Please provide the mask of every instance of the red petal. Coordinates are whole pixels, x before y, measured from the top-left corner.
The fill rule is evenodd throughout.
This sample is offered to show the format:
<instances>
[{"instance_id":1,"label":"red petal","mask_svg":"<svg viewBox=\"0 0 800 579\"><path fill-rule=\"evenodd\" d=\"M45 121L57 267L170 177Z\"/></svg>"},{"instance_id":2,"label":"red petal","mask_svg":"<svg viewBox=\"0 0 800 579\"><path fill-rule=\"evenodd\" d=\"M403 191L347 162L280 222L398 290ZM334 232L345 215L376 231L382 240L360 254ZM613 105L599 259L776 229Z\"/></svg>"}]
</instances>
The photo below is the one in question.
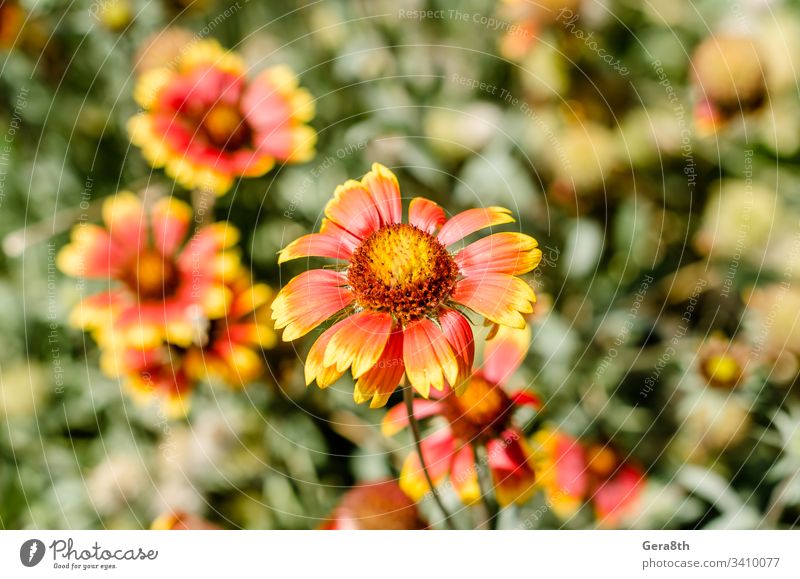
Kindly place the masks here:
<instances>
[{"instance_id":1,"label":"red petal","mask_svg":"<svg viewBox=\"0 0 800 579\"><path fill-rule=\"evenodd\" d=\"M439 319L442 330L451 346L459 364L459 375L455 384L456 390L471 377L475 352L473 333L470 324L464 316L452 309L442 308Z\"/></svg>"}]
</instances>

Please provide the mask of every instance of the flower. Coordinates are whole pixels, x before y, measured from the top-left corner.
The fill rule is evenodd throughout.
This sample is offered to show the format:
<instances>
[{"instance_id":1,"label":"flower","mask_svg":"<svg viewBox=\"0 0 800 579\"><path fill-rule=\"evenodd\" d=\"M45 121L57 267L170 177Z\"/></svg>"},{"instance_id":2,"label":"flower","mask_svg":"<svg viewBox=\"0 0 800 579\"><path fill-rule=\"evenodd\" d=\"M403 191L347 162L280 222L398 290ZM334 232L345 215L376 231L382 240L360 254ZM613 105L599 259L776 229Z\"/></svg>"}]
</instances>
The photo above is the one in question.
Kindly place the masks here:
<instances>
[{"instance_id":1,"label":"flower","mask_svg":"<svg viewBox=\"0 0 800 579\"><path fill-rule=\"evenodd\" d=\"M534 238L517 232L496 233L459 249L450 249L467 236L488 227L514 222L507 209L492 207L466 210L448 220L440 206L424 198L413 198L408 209L408 223L403 223L399 185L393 172L376 163L361 181L350 180L338 187L326 207L320 232L297 238L280 252L279 263L302 257L315 256L340 260L341 269L313 269L296 276L280 291L273 304L273 317L286 342L298 339L332 317L335 323L322 333L309 352L304 371L307 385L315 381L322 389L337 381L349 367L355 381L354 399L359 403L371 400L371 407L382 407L405 376L418 393L428 399L431 389L442 391L446 383L457 385L470 376L473 361L472 330L463 309L472 310L492 323L519 328L526 326L523 315L532 312L535 296L532 288L517 276L536 268L542 256Z\"/></svg>"},{"instance_id":2,"label":"flower","mask_svg":"<svg viewBox=\"0 0 800 579\"><path fill-rule=\"evenodd\" d=\"M105 290L85 299L73 309L71 320L74 325L92 332L101 346L112 339L120 341L117 347L129 345L141 348L156 347L164 340L186 348L197 339L197 334L209 320L223 317L231 306L232 292L225 284L241 271L240 256L233 246L238 240L238 230L225 223L215 223L201 228L186 242L191 220L191 208L175 198L160 198L147 208L134 193L122 191L103 203L103 226L82 223L73 229L70 243L63 248L57 258L58 267L67 275L104 281L107 285Z\"/></svg>"},{"instance_id":3,"label":"flower","mask_svg":"<svg viewBox=\"0 0 800 579\"><path fill-rule=\"evenodd\" d=\"M186 347L180 347L165 342L153 347L143 349L127 347L116 349L110 344L104 348L102 366L108 375L124 377L134 396L145 403L154 396L160 399L169 416L185 415L189 402L188 396L199 381L217 379L232 387L242 387L264 374L265 366L261 351L273 348L278 341L268 314L273 290L264 284L251 284L245 273L226 285L233 296L227 315L210 321L198 342Z\"/></svg>"},{"instance_id":4,"label":"flower","mask_svg":"<svg viewBox=\"0 0 800 579\"><path fill-rule=\"evenodd\" d=\"M302 162L312 158L316 135L306 123L314 117L314 102L307 91L298 87L298 79L287 66L277 66L266 70L251 80L247 80L244 62L237 54L225 51L215 40L201 40L187 45L182 49L174 67L168 66L146 70L138 80L133 97L144 110L129 121L128 128L132 142L141 148L146 159L155 167L164 167L168 175L185 187L210 190L222 195L232 187L236 177L260 177L272 168L276 160L287 162Z\"/></svg>"},{"instance_id":5,"label":"flower","mask_svg":"<svg viewBox=\"0 0 800 579\"><path fill-rule=\"evenodd\" d=\"M698 355L698 366L701 375L708 385L730 391L740 385L746 373L750 352L748 347L738 342L730 342L719 335L714 335L702 346Z\"/></svg>"},{"instance_id":6,"label":"flower","mask_svg":"<svg viewBox=\"0 0 800 579\"><path fill-rule=\"evenodd\" d=\"M568 434L556 430L544 429L536 434L533 439L540 485L545 491L547 503L556 515L565 519L571 517L586 500L591 501L596 518L602 526L614 527L619 525L622 519L635 512L645 483L644 473L639 466L622 459L617 452L608 445L593 444L587 447Z\"/></svg>"},{"instance_id":7,"label":"flower","mask_svg":"<svg viewBox=\"0 0 800 579\"><path fill-rule=\"evenodd\" d=\"M495 336L487 342L482 368L474 372L467 386L460 395L457 390L450 389L438 400L415 399L413 406L415 418L443 417L447 425L421 440L422 454L433 483L439 485L447 476L462 501L469 505L480 498L477 463L473 444L486 446L488 468L494 481L497 500L501 506L525 502L535 491L535 476L531 453L520 430L513 424L512 415L516 408L526 405L539 407L537 397L523 391L507 395L502 386L520 365L528 349L531 337L529 328L515 329L501 326ZM417 454L412 453L405 460L400 477L400 486L409 496L418 501L430 490ZM383 433L388 436L394 435L409 424L409 417L404 403L394 407L387 413L382 426Z\"/></svg>"},{"instance_id":8,"label":"flower","mask_svg":"<svg viewBox=\"0 0 800 579\"><path fill-rule=\"evenodd\" d=\"M698 98L694 111L694 115L698 130L704 134L712 134L730 122L733 118L760 110L766 102L767 96L766 75L757 43L747 36L721 35L709 37L699 45L692 58L694 87Z\"/></svg>"},{"instance_id":9,"label":"flower","mask_svg":"<svg viewBox=\"0 0 800 579\"><path fill-rule=\"evenodd\" d=\"M427 527L413 501L405 495L396 482L390 479L376 482L358 484L346 493L321 528L325 530L419 530Z\"/></svg>"}]
</instances>

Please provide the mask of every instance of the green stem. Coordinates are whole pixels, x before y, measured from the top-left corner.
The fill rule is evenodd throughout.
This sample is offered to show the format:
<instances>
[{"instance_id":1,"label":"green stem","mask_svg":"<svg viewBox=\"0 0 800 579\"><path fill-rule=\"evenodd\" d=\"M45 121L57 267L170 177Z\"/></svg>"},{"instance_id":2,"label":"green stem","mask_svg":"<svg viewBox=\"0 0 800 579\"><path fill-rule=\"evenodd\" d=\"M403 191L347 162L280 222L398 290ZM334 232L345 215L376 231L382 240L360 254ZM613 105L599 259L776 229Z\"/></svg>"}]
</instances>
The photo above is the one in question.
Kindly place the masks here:
<instances>
[{"instance_id":1,"label":"green stem","mask_svg":"<svg viewBox=\"0 0 800 579\"><path fill-rule=\"evenodd\" d=\"M475 456L478 484L482 502L486 512L485 528L496 531L499 512L499 507L493 493L493 485L491 479L491 475L488 468L488 452L484 444L476 442L472 445Z\"/></svg>"},{"instance_id":2,"label":"green stem","mask_svg":"<svg viewBox=\"0 0 800 579\"><path fill-rule=\"evenodd\" d=\"M414 415L413 406L413 391L410 386L406 386L403 391L404 393L404 400L408 415L409 422L417 453L423 473L428 484L433 498L437 505L444 515L444 523L448 530L455 530L451 515L445 507L428 471L422 451L420 430L418 421Z\"/></svg>"}]
</instances>

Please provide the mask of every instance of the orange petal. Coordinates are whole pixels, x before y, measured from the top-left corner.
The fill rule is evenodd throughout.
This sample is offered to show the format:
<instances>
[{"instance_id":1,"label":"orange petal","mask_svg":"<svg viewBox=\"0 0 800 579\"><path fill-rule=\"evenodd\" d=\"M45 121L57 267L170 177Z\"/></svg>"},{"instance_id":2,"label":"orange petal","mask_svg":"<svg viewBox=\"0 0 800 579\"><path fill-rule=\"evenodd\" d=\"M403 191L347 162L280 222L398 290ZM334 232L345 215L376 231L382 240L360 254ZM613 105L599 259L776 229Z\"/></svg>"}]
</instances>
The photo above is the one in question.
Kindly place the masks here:
<instances>
[{"instance_id":1,"label":"orange petal","mask_svg":"<svg viewBox=\"0 0 800 579\"><path fill-rule=\"evenodd\" d=\"M354 378L358 378L374 366L383 352L391 331L392 319L388 313L377 313L369 311L363 311L346 318L340 329L333 337L328 344L324 354L323 363L325 367L335 365L338 372L343 372L352 365L352 374Z\"/></svg>"},{"instance_id":2,"label":"orange petal","mask_svg":"<svg viewBox=\"0 0 800 579\"><path fill-rule=\"evenodd\" d=\"M344 228L358 238L363 239L381 227L381 219L371 194L359 181L349 180L336 188L333 199L328 202L325 208L325 216Z\"/></svg>"},{"instance_id":3,"label":"orange petal","mask_svg":"<svg viewBox=\"0 0 800 579\"><path fill-rule=\"evenodd\" d=\"M291 341L304 335L334 314L351 304L354 299L349 289L343 287L346 282L345 276L339 272L318 269L305 272L292 279L280 292L272 304L272 317L275 321L275 329L285 328L283 335L283 341Z\"/></svg>"},{"instance_id":4,"label":"orange petal","mask_svg":"<svg viewBox=\"0 0 800 579\"><path fill-rule=\"evenodd\" d=\"M323 363L324 355L326 349L331 339L338 331L347 320L341 320L322 333L312 346L307 356L304 371L306 385L310 385L315 379L320 388L325 388L337 381L342 376L343 372L338 372L334 366L325 367Z\"/></svg>"},{"instance_id":5,"label":"orange petal","mask_svg":"<svg viewBox=\"0 0 800 579\"><path fill-rule=\"evenodd\" d=\"M538 243L534 238L524 234L515 232L503 232L486 237L468 245L456 255L455 260L463 276L480 275L487 273L502 273L512 275L520 275L530 271L539 265L543 254L538 248Z\"/></svg>"},{"instance_id":6,"label":"orange petal","mask_svg":"<svg viewBox=\"0 0 800 579\"><path fill-rule=\"evenodd\" d=\"M425 398L429 397L431 387L439 391L443 390L445 380L452 384L457 381L459 370L458 361L441 329L430 320L423 318L408 325L404 330L403 359L407 376L412 386Z\"/></svg>"},{"instance_id":7,"label":"orange petal","mask_svg":"<svg viewBox=\"0 0 800 579\"><path fill-rule=\"evenodd\" d=\"M456 288L450 299L456 302L462 304L495 323L521 329L525 327L525 320L522 314L532 313L536 298L533 289L520 278L504 274L484 274L463 279L457 283Z\"/></svg>"},{"instance_id":8,"label":"orange petal","mask_svg":"<svg viewBox=\"0 0 800 579\"><path fill-rule=\"evenodd\" d=\"M363 177L361 183L371 194L383 225L399 223L402 217L402 211L399 185L396 176L386 167L378 163L374 163L370 172Z\"/></svg>"},{"instance_id":9,"label":"orange petal","mask_svg":"<svg viewBox=\"0 0 800 579\"><path fill-rule=\"evenodd\" d=\"M372 393L372 400L369 407L375 408L384 406L401 381L404 373L403 356L403 330L397 329L391 333L379 360L371 369L358 379L356 386L363 393Z\"/></svg>"},{"instance_id":10,"label":"orange petal","mask_svg":"<svg viewBox=\"0 0 800 579\"><path fill-rule=\"evenodd\" d=\"M317 233L302 236L288 245L279 252L278 265L293 259L312 256L319 257L327 257L335 259L349 260L352 254L352 250L346 240L340 236Z\"/></svg>"},{"instance_id":11,"label":"orange petal","mask_svg":"<svg viewBox=\"0 0 800 579\"><path fill-rule=\"evenodd\" d=\"M443 209L437 204L425 198L417 197L410 202L409 209L409 223L422 230L433 236L446 221L446 216Z\"/></svg>"},{"instance_id":12,"label":"orange petal","mask_svg":"<svg viewBox=\"0 0 800 579\"><path fill-rule=\"evenodd\" d=\"M459 213L445 223L439 232L438 239L443 245L448 246L483 228L514 222L509 210L501 207L489 207L470 209Z\"/></svg>"}]
</instances>

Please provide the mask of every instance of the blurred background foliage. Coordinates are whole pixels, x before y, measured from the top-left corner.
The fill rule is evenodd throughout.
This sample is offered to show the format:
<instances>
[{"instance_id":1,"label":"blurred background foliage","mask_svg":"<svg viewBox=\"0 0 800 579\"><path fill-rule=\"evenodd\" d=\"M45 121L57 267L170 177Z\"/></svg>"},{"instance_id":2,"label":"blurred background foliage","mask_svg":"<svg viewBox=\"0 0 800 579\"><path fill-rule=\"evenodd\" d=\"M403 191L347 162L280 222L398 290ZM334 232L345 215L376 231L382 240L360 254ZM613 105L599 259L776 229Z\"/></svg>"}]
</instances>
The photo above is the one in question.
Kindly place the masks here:
<instances>
[{"instance_id":1,"label":"blurred background foliage","mask_svg":"<svg viewBox=\"0 0 800 579\"><path fill-rule=\"evenodd\" d=\"M800 400L798 396L800 236L800 117L796 66L800 61L800 7L779 1L544 0L532 11L521 2L418 0L322 1L309 3L206 0L2 0L0 86L0 327L0 525L4 528L143 528L166 509L185 509L227 528L317 528L350 485L395 475L408 443L380 436L382 413L352 404L352 385L341 383L324 392L303 386L302 362L308 342L267 352L270 375L239 392L208 385L197 390L189 417L175 421L124 396L121 384L100 374L94 343L65 323L80 289L54 269L54 256L77 219L97 220L99 200L119 190L161 186L187 201L190 196L148 165L128 141L124 124L137 110L131 97L137 54L153 34L175 25L241 52L253 71L287 62L317 99L318 155L308 164L278 168L262 178L243 181L215 205L217 219L229 219L244 231L243 250L257 278L277 287L305 266L276 267L275 254L287 242L314 229L335 186L379 161L396 170L405 196L429 196L452 213L471 206L509 206L544 249L544 261L534 278L540 297L529 358L513 381L539 393L545 407L525 425L529 433L547 423L585 440L607 441L646 470L647 488L629 524L637 527L741 528L794 526L800 516ZM556 518L539 492L528 505L503 511L501 528L593 527L585 509L567 521ZM757 75L747 75L753 59L735 47L705 65L691 55L712 35L745 35L758 45ZM727 82L739 95L752 94L709 129L702 105L725 91ZM740 373L734 385L725 384L725 372Z\"/></svg>"}]
</instances>

